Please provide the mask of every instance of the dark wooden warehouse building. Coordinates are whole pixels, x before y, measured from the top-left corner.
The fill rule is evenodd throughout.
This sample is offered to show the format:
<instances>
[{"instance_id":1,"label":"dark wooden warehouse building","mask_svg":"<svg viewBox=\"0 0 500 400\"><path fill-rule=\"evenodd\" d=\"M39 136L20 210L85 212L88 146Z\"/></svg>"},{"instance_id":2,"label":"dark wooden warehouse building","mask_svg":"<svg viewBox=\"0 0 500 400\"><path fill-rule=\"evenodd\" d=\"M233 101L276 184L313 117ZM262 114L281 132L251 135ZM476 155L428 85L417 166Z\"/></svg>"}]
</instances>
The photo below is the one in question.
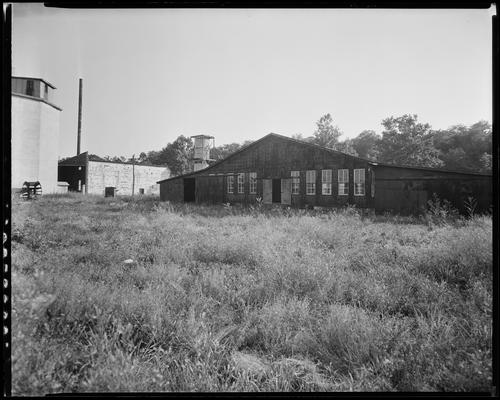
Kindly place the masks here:
<instances>
[{"instance_id":1,"label":"dark wooden warehouse building","mask_svg":"<svg viewBox=\"0 0 500 400\"><path fill-rule=\"evenodd\" d=\"M350 204L360 208L371 208L378 212L387 211L403 214L415 213L425 209L434 192L441 199L447 199L463 213L465 200L471 195L477 202L476 211L487 211L492 203L492 175L459 172L428 168L396 166L371 161L302 141L271 133L203 170L159 181L161 199L176 202L221 203L255 203L259 196L265 204L277 203L301 208L310 206L337 207Z\"/></svg>"}]
</instances>

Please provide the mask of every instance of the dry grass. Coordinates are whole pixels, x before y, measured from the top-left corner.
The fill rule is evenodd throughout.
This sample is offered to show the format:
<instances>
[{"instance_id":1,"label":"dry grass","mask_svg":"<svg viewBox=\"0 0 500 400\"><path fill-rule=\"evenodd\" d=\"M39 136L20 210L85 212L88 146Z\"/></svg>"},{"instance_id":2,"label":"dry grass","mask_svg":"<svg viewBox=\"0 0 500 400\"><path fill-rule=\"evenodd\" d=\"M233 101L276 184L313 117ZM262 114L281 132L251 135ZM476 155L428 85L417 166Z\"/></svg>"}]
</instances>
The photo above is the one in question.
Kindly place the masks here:
<instances>
[{"instance_id":1,"label":"dry grass","mask_svg":"<svg viewBox=\"0 0 500 400\"><path fill-rule=\"evenodd\" d=\"M171 205L150 197L105 199L91 196L47 196L32 202L13 201L13 393L20 396L58 392L139 391L490 391L492 380L491 362L492 308L492 218L479 216L469 220L439 220L376 216L364 216L352 209L334 212Z\"/></svg>"}]
</instances>

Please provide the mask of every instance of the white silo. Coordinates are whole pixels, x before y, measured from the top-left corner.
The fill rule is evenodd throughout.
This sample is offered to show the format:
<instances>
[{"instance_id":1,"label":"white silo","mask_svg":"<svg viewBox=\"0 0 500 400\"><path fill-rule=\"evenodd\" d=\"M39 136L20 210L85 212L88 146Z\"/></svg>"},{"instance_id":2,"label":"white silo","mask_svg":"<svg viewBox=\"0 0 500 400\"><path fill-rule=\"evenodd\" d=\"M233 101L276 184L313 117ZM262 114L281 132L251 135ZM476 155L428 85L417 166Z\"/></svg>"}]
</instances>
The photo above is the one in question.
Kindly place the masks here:
<instances>
[{"instance_id":1,"label":"white silo","mask_svg":"<svg viewBox=\"0 0 500 400\"><path fill-rule=\"evenodd\" d=\"M21 188L24 182L37 181L41 183L43 193L53 193L57 191L58 151L59 131L59 121L61 109L51 102L52 92L55 88L52 84L40 78L20 77L12 77L11 115L12 149L12 188Z\"/></svg>"}]
</instances>

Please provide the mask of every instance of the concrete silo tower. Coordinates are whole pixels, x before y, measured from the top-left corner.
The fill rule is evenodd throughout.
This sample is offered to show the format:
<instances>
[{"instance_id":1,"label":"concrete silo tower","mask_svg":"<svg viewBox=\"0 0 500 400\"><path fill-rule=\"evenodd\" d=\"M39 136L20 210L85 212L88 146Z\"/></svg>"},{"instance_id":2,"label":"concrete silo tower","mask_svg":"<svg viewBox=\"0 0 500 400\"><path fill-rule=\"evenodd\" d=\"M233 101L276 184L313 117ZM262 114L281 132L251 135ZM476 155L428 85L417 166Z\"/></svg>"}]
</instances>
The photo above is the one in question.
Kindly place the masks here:
<instances>
[{"instance_id":1,"label":"concrete silo tower","mask_svg":"<svg viewBox=\"0 0 500 400\"><path fill-rule=\"evenodd\" d=\"M48 82L40 78L20 77L12 77L12 103L11 107L12 133L12 189L21 188L25 181L37 181L41 183L43 193L53 193L57 191L58 149L59 133L59 123L61 109L52 103L52 91L57 88Z\"/></svg>"},{"instance_id":2,"label":"concrete silo tower","mask_svg":"<svg viewBox=\"0 0 500 400\"><path fill-rule=\"evenodd\" d=\"M211 161L210 156L210 150L213 145L214 136L206 135L198 135L190 137L194 140L194 172L208 167L208 161Z\"/></svg>"}]
</instances>

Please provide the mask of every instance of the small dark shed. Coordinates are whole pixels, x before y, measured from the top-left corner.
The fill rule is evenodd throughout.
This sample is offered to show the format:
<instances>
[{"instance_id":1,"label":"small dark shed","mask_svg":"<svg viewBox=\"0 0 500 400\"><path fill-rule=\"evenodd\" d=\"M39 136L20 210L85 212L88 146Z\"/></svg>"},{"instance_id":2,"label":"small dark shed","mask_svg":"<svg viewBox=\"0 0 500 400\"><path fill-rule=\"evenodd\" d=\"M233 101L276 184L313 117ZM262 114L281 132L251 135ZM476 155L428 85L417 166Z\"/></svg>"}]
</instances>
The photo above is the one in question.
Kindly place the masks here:
<instances>
[{"instance_id":1,"label":"small dark shed","mask_svg":"<svg viewBox=\"0 0 500 400\"><path fill-rule=\"evenodd\" d=\"M396 166L378 163L302 141L271 133L203 170L160 181L160 199L179 202L216 203L227 202L253 204L259 199L265 204L280 204L298 207L316 206L335 207L351 204L361 208L372 208L379 212L388 211L403 214L417 213L426 207L428 201L435 193L439 198L448 200L460 210L464 211L464 203L470 195L476 199L478 211L487 211L492 202L492 184L491 175L466 173L436 169Z\"/></svg>"}]
</instances>

